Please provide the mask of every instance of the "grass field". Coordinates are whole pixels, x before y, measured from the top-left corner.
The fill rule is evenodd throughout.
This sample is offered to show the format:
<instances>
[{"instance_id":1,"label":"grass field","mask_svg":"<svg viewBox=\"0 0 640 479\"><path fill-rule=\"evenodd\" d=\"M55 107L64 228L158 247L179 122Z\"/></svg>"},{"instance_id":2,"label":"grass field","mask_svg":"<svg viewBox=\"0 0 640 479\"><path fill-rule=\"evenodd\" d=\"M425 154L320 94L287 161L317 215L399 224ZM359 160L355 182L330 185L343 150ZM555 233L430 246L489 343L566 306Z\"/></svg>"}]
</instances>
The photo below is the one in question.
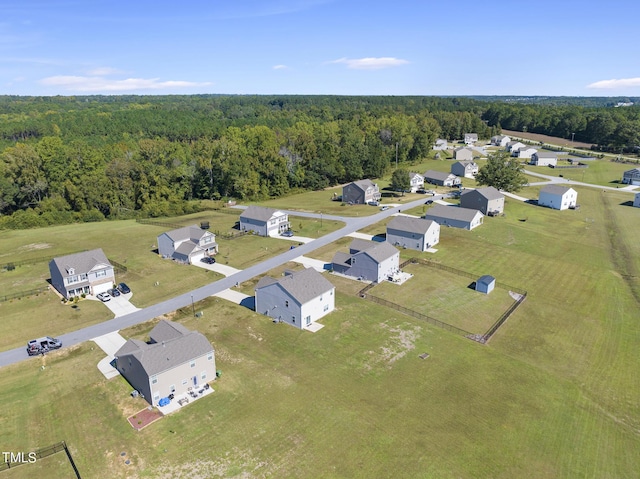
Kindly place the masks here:
<instances>
[{"instance_id":1,"label":"grass field","mask_svg":"<svg viewBox=\"0 0 640 479\"><path fill-rule=\"evenodd\" d=\"M514 478L636 478L640 469L640 362L637 312L640 301L640 254L638 209L626 206L627 194L577 187L581 209L560 212L507 199L505 217L486 218L484 225L472 231L443 228L437 254L424 257L476 274L492 274L498 281L528 290L528 298L485 346L354 296L361 283L328 276L337 288L336 311L320 321L326 326L316 334L302 332L216 298L209 298L197 307L206 313L199 319L178 312L173 319L204 333L213 343L222 377L213 384L216 393L136 433L126 422L126 416L144 404L129 397L131 387L120 378L106 381L95 367L103 355L92 342L0 369L2 450L27 451L65 439L84 478L279 477ZM415 277L400 288L386 292L394 302L418 301L430 287L429 278ZM28 475L59 477L57 464L41 462L2 474L12 479ZM325 259L351 241L346 238L311 255ZM126 337L144 338L153 325L145 324L121 333ZM482 309L460 304L471 317ZM20 244L38 243L25 234ZM125 466L122 451L132 463ZM524 189L523 197L536 190ZM428 359L417 358L426 351Z\"/></svg>"}]
</instances>

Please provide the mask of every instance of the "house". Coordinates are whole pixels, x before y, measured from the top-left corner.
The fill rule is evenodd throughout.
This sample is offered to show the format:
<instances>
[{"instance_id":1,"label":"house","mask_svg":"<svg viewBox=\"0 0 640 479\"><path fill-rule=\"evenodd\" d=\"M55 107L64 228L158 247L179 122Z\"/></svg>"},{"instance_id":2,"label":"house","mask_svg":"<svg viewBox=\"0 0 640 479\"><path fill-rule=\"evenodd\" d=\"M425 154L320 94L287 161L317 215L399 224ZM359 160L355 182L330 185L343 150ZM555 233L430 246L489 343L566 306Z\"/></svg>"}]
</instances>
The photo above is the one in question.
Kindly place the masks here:
<instances>
[{"instance_id":1,"label":"house","mask_svg":"<svg viewBox=\"0 0 640 479\"><path fill-rule=\"evenodd\" d=\"M505 196L493 187L484 187L476 189L463 191L460 197L460 205L462 208L477 209L485 215L494 216L504 212L504 208Z\"/></svg>"},{"instance_id":2,"label":"house","mask_svg":"<svg viewBox=\"0 0 640 479\"><path fill-rule=\"evenodd\" d=\"M461 161L473 161L473 152L474 151L469 148L461 147L454 150L454 159Z\"/></svg>"},{"instance_id":3,"label":"house","mask_svg":"<svg viewBox=\"0 0 640 479\"><path fill-rule=\"evenodd\" d=\"M425 251L432 247L439 242L440 230L440 225L433 221L423 219L404 216L396 216L387 224L386 237L386 241L394 246L421 251Z\"/></svg>"},{"instance_id":4,"label":"house","mask_svg":"<svg viewBox=\"0 0 640 479\"><path fill-rule=\"evenodd\" d=\"M556 166L557 164L558 157L557 153L549 151L538 151L533 153L530 160L530 165L541 166Z\"/></svg>"},{"instance_id":5,"label":"house","mask_svg":"<svg viewBox=\"0 0 640 479\"><path fill-rule=\"evenodd\" d=\"M455 175L460 177L475 178L475 175L478 173L479 169L478 165L473 161L458 161L453 163L451 167L451 173Z\"/></svg>"},{"instance_id":6,"label":"house","mask_svg":"<svg viewBox=\"0 0 640 479\"><path fill-rule=\"evenodd\" d=\"M367 204L371 202L376 202L380 200L381 196L378 186L368 179L364 179L362 180L356 181L344 186L342 196L342 201L349 204Z\"/></svg>"},{"instance_id":7,"label":"house","mask_svg":"<svg viewBox=\"0 0 640 479\"><path fill-rule=\"evenodd\" d=\"M448 147L448 143L446 139L437 139L433 148L435 150L446 150Z\"/></svg>"},{"instance_id":8,"label":"house","mask_svg":"<svg viewBox=\"0 0 640 479\"><path fill-rule=\"evenodd\" d=\"M426 213L424 219L432 220L443 226L447 226L471 230L482 224L484 215L479 210L453 206L449 206L437 204L430 208Z\"/></svg>"},{"instance_id":9,"label":"house","mask_svg":"<svg viewBox=\"0 0 640 479\"><path fill-rule=\"evenodd\" d=\"M301 271L286 274L278 279L267 276L260 279L255 288L255 311L285 323L301 329L307 329L317 320L332 312L335 308L335 287L319 272L311 267Z\"/></svg>"},{"instance_id":10,"label":"house","mask_svg":"<svg viewBox=\"0 0 640 479\"><path fill-rule=\"evenodd\" d=\"M474 145L478 140L478 135L475 133L465 133L464 138L464 143L467 145Z\"/></svg>"},{"instance_id":11,"label":"house","mask_svg":"<svg viewBox=\"0 0 640 479\"><path fill-rule=\"evenodd\" d=\"M52 285L66 300L83 294L96 296L97 294L105 292L109 289L113 288L115 281L114 269L101 248L56 258L50 260L49 267Z\"/></svg>"},{"instance_id":12,"label":"house","mask_svg":"<svg viewBox=\"0 0 640 479\"><path fill-rule=\"evenodd\" d=\"M424 173L424 178L427 183L433 184L441 186L452 186L459 185L461 181L458 177L452 174L433 170L430 170Z\"/></svg>"},{"instance_id":13,"label":"house","mask_svg":"<svg viewBox=\"0 0 640 479\"><path fill-rule=\"evenodd\" d=\"M633 168L635 169L628 170L623 173L622 183L632 185L640 185L640 168Z\"/></svg>"},{"instance_id":14,"label":"house","mask_svg":"<svg viewBox=\"0 0 640 479\"><path fill-rule=\"evenodd\" d=\"M540 190L538 202L538 205L545 206L558 210L573 209L576 207L577 197L577 193L573 188L564 186L555 185L551 184L546 186Z\"/></svg>"},{"instance_id":15,"label":"house","mask_svg":"<svg viewBox=\"0 0 640 479\"><path fill-rule=\"evenodd\" d=\"M418 173L411 172L407 175L409 175L410 186L410 190L413 194L414 193L419 189L423 188L424 184L424 176Z\"/></svg>"},{"instance_id":16,"label":"house","mask_svg":"<svg viewBox=\"0 0 640 479\"><path fill-rule=\"evenodd\" d=\"M252 231L256 234L262 236L276 236L290 229L290 224L288 218L288 214L284 212L275 209L257 206L249 206L240 216L240 231Z\"/></svg>"},{"instance_id":17,"label":"house","mask_svg":"<svg viewBox=\"0 0 640 479\"><path fill-rule=\"evenodd\" d=\"M179 262L192 264L200 260L206 255L218 254L218 246L215 240L215 234L196 225L192 225L163 233L157 237L158 253L164 258L171 258Z\"/></svg>"},{"instance_id":18,"label":"house","mask_svg":"<svg viewBox=\"0 0 640 479\"><path fill-rule=\"evenodd\" d=\"M635 194L633 204L634 207L640 207L640 192L639 192Z\"/></svg>"},{"instance_id":19,"label":"house","mask_svg":"<svg viewBox=\"0 0 640 479\"><path fill-rule=\"evenodd\" d=\"M497 146L500 147L506 147L509 142L511 142L511 140L509 136L501 135L497 135L492 137L491 138L491 145Z\"/></svg>"},{"instance_id":20,"label":"house","mask_svg":"<svg viewBox=\"0 0 640 479\"><path fill-rule=\"evenodd\" d=\"M489 294L495 287L496 280L493 276L487 275L482 275L476 282L475 286L475 290L481 292L485 294Z\"/></svg>"},{"instance_id":21,"label":"house","mask_svg":"<svg viewBox=\"0 0 640 479\"><path fill-rule=\"evenodd\" d=\"M530 146L526 145L518 149L516 156L519 158L524 158L529 159L531 158L533 154L537 153L538 150Z\"/></svg>"},{"instance_id":22,"label":"house","mask_svg":"<svg viewBox=\"0 0 640 479\"><path fill-rule=\"evenodd\" d=\"M387 242L376 242L356 239L350 244L348 253L338 252L334 255L332 262L333 271L339 273L361 279L374 282L381 282L399 271L399 251Z\"/></svg>"},{"instance_id":23,"label":"house","mask_svg":"<svg viewBox=\"0 0 640 479\"><path fill-rule=\"evenodd\" d=\"M511 154L511 156L517 156L517 154L520 148L522 148L526 146L525 144L518 141L511 141L507 143L506 148Z\"/></svg>"},{"instance_id":24,"label":"house","mask_svg":"<svg viewBox=\"0 0 640 479\"><path fill-rule=\"evenodd\" d=\"M150 342L145 342L130 338L115 354L115 367L126 380L153 406L157 406L161 399L173 394L177 396L186 393L192 388L198 388L215 379L216 375L215 355L214 348L203 334L188 329L178 323L162 320L149 332Z\"/></svg>"}]
</instances>

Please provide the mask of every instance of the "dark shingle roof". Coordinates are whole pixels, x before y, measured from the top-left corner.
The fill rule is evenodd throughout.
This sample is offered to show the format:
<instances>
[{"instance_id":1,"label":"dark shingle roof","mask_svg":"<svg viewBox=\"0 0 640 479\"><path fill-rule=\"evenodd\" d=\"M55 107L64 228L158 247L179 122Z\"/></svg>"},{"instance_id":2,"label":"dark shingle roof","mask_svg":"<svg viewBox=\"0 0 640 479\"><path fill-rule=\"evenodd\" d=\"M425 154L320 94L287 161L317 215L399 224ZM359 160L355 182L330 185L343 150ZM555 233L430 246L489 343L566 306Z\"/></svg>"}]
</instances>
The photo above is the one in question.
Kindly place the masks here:
<instances>
[{"instance_id":1,"label":"dark shingle roof","mask_svg":"<svg viewBox=\"0 0 640 479\"><path fill-rule=\"evenodd\" d=\"M387 232L389 228L402 231L425 235L434 223L433 221L420 218L415 218L404 216L395 216L387 225Z\"/></svg>"},{"instance_id":2,"label":"dark shingle roof","mask_svg":"<svg viewBox=\"0 0 640 479\"><path fill-rule=\"evenodd\" d=\"M361 179L363 180L354 181L352 184L356 186L363 191L366 191L367 189L373 187L374 189L376 185L369 179Z\"/></svg>"},{"instance_id":3,"label":"dark shingle roof","mask_svg":"<svg viewBox=\"0 0 640 479\"><path fill-rule=\"evenodd\" d=\"M462 196L479 194L480 195L488 200L492 200L504 198L504 195L494 187L489 186L489 187L478 188L474 190L465 190L462 194Z\"/></svg>"},{"instance_id":4,"label":"dark shingle roof","mask_svg":"<svg viewBox=\"0 0 640 479\"><path fill-rule=\"evenodd\" d=\"M269 220L277 211L276 209L264 207L256 206L253 205L246 208L240 216L242 218L254 219L265 222Z\"/></svg>"},{"instance_id":5,"label":"dark shingle roof","mask_svg":"<svg viewBox=\"0 0 640 479\"><path fill-rule=\"evenodd\" d=\"M563 195L567 192L573 188L567 186L553 185L547 185L541 189L540 192L548 193L558 195Z\"/></svg>"},{"instance_id":6,"label":"dark shingle roof","mask_svg":"<svg viewBox=\"0 0 640 479\"><path fill-rule=\"evenodd\" d=\"M103 264L110 267L111 265L101 248L89 251L83 252L56 258L52 260L64 278L69 275L68 270L73 269L74 271L74 275L87 273L93 269L96 265Z\"/></svg>"},{"instance_id":7,"label":"dark shingle roof","mask_svg":"<svg viewBox=\"0 0 640 479\"><path fill-rule=\"evenodd\" d=\"M332 290L335 287L320 273L311 267L291 274L276 279L268 277L263 277L256 286L256 290L269 285L277 283L293 298L302 305L308 301Z\"/></svg>"},{"instance_id":8,"label":"dark shingle roof","mask_svg":"<svg viewBox=\"0 0 640 479\"><path fill-rule=\"evenodd\" d=\"M424 177L428 179L434 179L442 181L448 180L447 179L452 176L456 176L449 173L441 172L433 170L430 170L424 173Z\"/></svg>"},{"instance_id":9,"label":"dark shingle roof","mask_svg":"<svg viewBox=\"0 0 640 479\"><path fill-rule=\"evenodd\" d=\"M449 206L437 204L432 207L426 212L426 216L438 217L462 221L471 221L479 214L483 216L481 212L475 209L456 207L458 206Z\"/></svg>"},{"instance_id":10,"label":"dark shingle roof","mask_svg":"<svg viewBox=\"0 0 640 479\"><path fill-rule=\"evenodd\" d=\"M185 227L169 231L165 233L171 239L174 241L183 241L189 239L199 241L204 235L208 233L207 231L195 225Z\"/></svg>"}]
</instances>

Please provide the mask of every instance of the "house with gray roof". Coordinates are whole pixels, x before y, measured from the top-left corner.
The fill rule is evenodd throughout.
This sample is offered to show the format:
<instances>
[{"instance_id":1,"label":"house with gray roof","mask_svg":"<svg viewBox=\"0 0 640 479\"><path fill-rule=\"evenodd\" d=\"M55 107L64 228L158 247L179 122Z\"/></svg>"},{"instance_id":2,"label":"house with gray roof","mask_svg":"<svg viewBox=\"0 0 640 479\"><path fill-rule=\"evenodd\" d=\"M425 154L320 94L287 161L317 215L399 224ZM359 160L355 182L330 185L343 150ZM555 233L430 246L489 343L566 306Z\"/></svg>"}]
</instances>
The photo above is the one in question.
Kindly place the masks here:
<instances>
[{"instance_id":1,"label":"house with gray roof","mask_svg":"<svg viewBox=\"0 0 640 479\"><path fill-rule=\"evenodd\" d=\"M623 172L622 183L632 185L640 185L640 168L634 168Z\"/></svg>"},{"instance_id":2,"label":"house with gray roof","mask_svg":"<svg viewBox=\"0 0 640 479\"><path fill-rule=\"evenodd\" d=\"M491 138L491 145L497 146L500 147L506 147L507 145L511 140L509 136L503 135L496 135L492 137Z\"/></svg>"},{"instance_id":3,"label":"house with gray roof","mask_svg":"<svg viewBox=\"0 0 640 479\"><path fill-rule=\"evenodd\" d=\"M558 155L556 152L550 151L537 151L532 154L529 164L537 166L557 166Z\"/></svg>"},{"instance_id":4,"label":"house with gray roof","mask_svg":"<svg viewBox=\"0 0 640 479\"><path fill-rule=\"evenodd\" d=\"M349 204L367 204L371 202L378 202L381 198L381 194L378 185L367 179L362 179L364 180L355 181L343 187L342 197L342 201Z\"/></svg>"},{"instance_id":5,"label":"house with gray roof","mask_svg":"<svg viewBox=\"0 0 640 479\"><path fill-rule=\"evenodd\" d=\"M504 213L505 196L495 188L490 186L469 190L464 190L460 197L460 205L462 208L477 209L485 215L493 216Z\"/></svg>"},{"instance_id":6,"label":"house with gray roof","mask_svg":"<svg viewBox=\"0 0 640 479\"><path fill-rule=\"evenodd\" d=\"M483 275L476 281L475 286L475 290L481 292L485 294L489 294L495 288L496 280L493 276L487 275Z\"/></svg>"},{"instance_id":7,"label":"house with gray roof","mask_svg":"<svg viewBox=\"0 0 640 479\"><path fill-rule=\"evenodd\" d=\"M461 180L455 175L449 173L433 170L429 170L423 174L425 182L441 186L455 186L460 184Z\"/></svg>"},{"instance_id":8,"label":"house with gray roof","mask_svg":"<svg viewBox=\"0 0 640 479\"><path fill-rule=\"evenodd\" d=\"M526 146L525 144L519 141L511 141L507 143L506 148L511 154L511 156L517 156L517 154L520 148L522 148Z\"/></svg>"},{"instance_id":9,"label":"house with gray roof","mask_svg":"<svg viewBox=\"0 0 640 479\"><path fill-rule=\"evenodd\" d=\"M473 161L473 150L469 148L463 147L459 147L461 148L456 148L454 151L454 159L461 161Z\"/></svg>"},{"instance_id":10,"label":"house with gray roof","mask_svg":"<svg viewBox=\"0 0 640 479\"><path fill-rule=\"evenodd\" d=\"M414 193L418 190L423 188L424 186L424 176L418 173L412 172L408 173L410 185L410 192Z\"/></svg>"},{"instance_id":11,"label":"house with gray roof","mask_svg":"<svg viewBox=\"0 0 640 479\"><path fill-rule=\"evenodd\" d=\"M94 296L114 287L115 279L114 269L101 248L56 258L50 260L49 267L52 285L64 298L69 299L83 294Z\"/></svg>"},{"instance_id":12,"label":"house with gray roof","mask_svg":"<svg viewBox=\"0 0 640 479\"><path fill-rule=\"evenodd\" d=\"M539 194L538 205L548 207L559 210L574 209L577 205L577 193L573 188L565 186L550 184L541 189Z\"/></svg>"},{"instance_id":13,"label":"house with gray roof","mask_svg":"<svg viewBox=\"0 0 640 479\"><path fill-rule=\"evenodd\" d=\"M387 224L386 235L386 241L394 246L404 248L420 251L425 251L432 247L439 242L440 232L440 225L433 221L405 216L396 216Z\"/></svg>"},{"instance_id":14,"label":"house with gray roof","mask_svg":"<svg viewBox=\"0 0 640 479\"><path fill-rule=\"evenodd\" d=\"M311 267L301 271L293 272L286 272L282 278L274 278L266 276L260 279L255 288L255 311L279 321L301 329L309 329L313 327L313 323L335 310L335 287L319 272Z\"/></svg>"},{"instance_id":15,"label":"house with gray roof","mask_svg":"<svg viewBox=\"0 0 640 479\"><path fill-rule=\"evenodd\" d=\"M424 218L436 222L442 226L447 226L471 230L482 224L484 216L479 210L459 207L451 205L449 206L437 204L428 209Z\"/></svg>"},{"instance_id":16,"label":"house with gray roof","mask_svg":"<svg viewBox=\"0 0 640 479\"><path fill-rule=\"evenodd\" d=\"M342 274L356 278L379 283L399 272L399 251L387 242L375 242L358 239L354 239L350 244L348 253L337 251L332 260L333 271Z\"/></svg>"},{"instance_id":17,"label":"house with gray roof","mask_svg":"<svg viewBox=\"0 0 640 479\"><path fill-rule=\"evenodd\" d=\"M196 331L191 331L178 323L162 320L149 332L150 342L130 339L115 353L115 367L126 380L153 406L157 406L160 400L172 394L176 396L187 393L189 390L201 387L215 379L216 375L215 355L214 348L204 335Z\"/></svg>"},{"instance_id":18,"label":"house with gray roof","mask_svg":"<svg viewBox=\"0 0 640 479\"><path fill-rule=\"evenodd\" d=\"M459 177L475 178L479 170L478 165L473 161L457 161L451 165L451 174L455 175Z\"/></svg>"},{"instance_id":19,"label":"house with gray roof","mask_svg":"<svg viewBox=\"0 0 640 479\"><path fill-rule=\"evenodd\" d=\"M434 146L433 147L434 150L446 150L448 147L448 143L446 139L439 139L441 138L437 139Z\"/></svg>"},{"instance_id":20,"label":"house with gray roof","mask_svg":"<svg viewBox=\"0 0 640 479\"><path fill-rule=\"evenodd\" d=\"M215 240L215 234L196 225L192 225L163 233L157 237L158 253L164 258L170 258L183 263L192 264L198 261L207 255L215 255L218 251L218 246Z\"/></svg>"},{"instance_id":21,"label":"house with gray roof","mask_svg":"<svg viewBox=\"0 0 640 479\"><path fill-rule=\"evenodd\" d=\"M468 145L473 145L478 141L478 137L477 133L465 133L464 138L464 143Z\"/></svg>"},{"instance_id":22,"label":"house with gray roof","mask_svg":"<svg viewBox=\"0 0 640 479\"><path fill-rule=\"evenodd\" d=\"M530 159L533 155L539 151L537 149L531 146L526 145L520 148L519 148L515 156L519 157L517 158L521 158Z\"/></svg>"},{"instance_id":23,"label":"house with gray roof","mask_svg":"<svg viewBox=\"0 0 640 479\"><path fill-rule=\"evenodd\" d=\"M276 236L290 229L290 225L287 213L276 209L251 205L240 214L240 230L248 232L252 231L256 234L262 236Z\"/></svg>"}]
</instances>

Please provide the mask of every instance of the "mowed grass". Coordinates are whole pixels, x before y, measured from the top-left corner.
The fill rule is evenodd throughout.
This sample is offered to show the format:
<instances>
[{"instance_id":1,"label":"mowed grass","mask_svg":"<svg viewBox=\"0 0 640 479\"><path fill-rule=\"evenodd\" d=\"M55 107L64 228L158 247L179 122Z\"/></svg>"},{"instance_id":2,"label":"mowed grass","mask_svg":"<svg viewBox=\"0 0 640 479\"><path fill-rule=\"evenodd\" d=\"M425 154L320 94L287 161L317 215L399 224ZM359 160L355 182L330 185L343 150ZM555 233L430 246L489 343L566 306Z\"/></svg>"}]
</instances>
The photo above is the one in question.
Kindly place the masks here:
<instances>
[{"instance_id":1,"label":"mowed grass","mask_svg":"<svg viewBox=\"0 0 640 479\"><path fill-rule=\"evenodd\" d=\"M625 171L635 168L637 164L627 164L609 161L608 159L584 161L588 168L576 168L558 169L525 165L526 169L534 172L552 176L557 176L561 175L566 179L593 184L605 186L625 186L621 181ZM540 179L529 178L530 182L540 181Z\"/></svg>"},{"instance_id":2,"label":"mowed grass","mask_svg":"<svg viewBox=\"0 0 640 479\"><path fill-rule=\"evenodd\" d=\"M640 467L640 374L640 331L637 320L640 268L639 209L624 206L629 195L577 187L580 210L557 211L507 199L505 217L485 218L485 224L472 231L443 228L437 254L417 254L478 275L491 274L500 282L528 290L528 298L485 346L354 296L363 284L328 275L337 288L337 310L320 321L326 326L316 334L302 332L215 297L197 305L205 314L201 319L177 312L174 319L207 335L216 349L217 366L224 374L213 385L216 393L136 433L126 422L126 416L144 404L129 397L130 388L122 378L106 381L95 367L103 355L91 342L0 370L2 449L30 451L65 438L84 477L193 477L195 471L204 477L300 477L575 478L590 477L635 478ZM18 474L61 476L43 463L17 468ZM313 253L329 260L337 248L347 248L349 237ZM144 338L153 325L146 324L121 333L126 337ZM405 284L418 294L429 285L412 279ZM120 452L126 452L132 465L126 466ZM528 197L535 189L524 189L522 196ZM426 351L429 359L417 358Z\"/></svg>"}]
</instances>

